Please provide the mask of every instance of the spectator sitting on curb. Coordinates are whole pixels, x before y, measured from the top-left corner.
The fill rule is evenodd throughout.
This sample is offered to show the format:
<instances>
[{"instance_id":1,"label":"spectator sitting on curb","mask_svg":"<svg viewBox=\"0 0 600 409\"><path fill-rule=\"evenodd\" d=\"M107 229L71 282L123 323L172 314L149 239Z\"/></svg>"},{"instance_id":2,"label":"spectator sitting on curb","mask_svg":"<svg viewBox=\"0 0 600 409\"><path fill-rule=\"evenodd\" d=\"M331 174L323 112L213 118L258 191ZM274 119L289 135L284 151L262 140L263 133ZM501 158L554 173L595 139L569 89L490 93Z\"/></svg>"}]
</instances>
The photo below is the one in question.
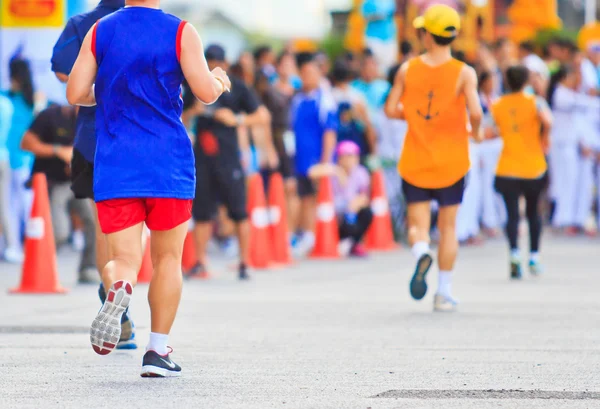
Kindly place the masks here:
<instances>
[{"instance_id":1,"label":"spectator sitting on curb","mask_svg":"<svg viewBox=\"0 0 600 409\"><path fill-rule=\"evenodd\" d=\"M326 176L331 176L336 214L338 215L340 243L340 253L344 256L348 254L357 257L364 257L368 254L360 243L371 224L373 215L370 205L369 193L370 189L370 178L367 169L360 164L360 147L352 141L344 141L339 143L336 149L337 164L319 164L312 167L309 171L309 175L313 180Z\"/></svg>"}]
</instances>

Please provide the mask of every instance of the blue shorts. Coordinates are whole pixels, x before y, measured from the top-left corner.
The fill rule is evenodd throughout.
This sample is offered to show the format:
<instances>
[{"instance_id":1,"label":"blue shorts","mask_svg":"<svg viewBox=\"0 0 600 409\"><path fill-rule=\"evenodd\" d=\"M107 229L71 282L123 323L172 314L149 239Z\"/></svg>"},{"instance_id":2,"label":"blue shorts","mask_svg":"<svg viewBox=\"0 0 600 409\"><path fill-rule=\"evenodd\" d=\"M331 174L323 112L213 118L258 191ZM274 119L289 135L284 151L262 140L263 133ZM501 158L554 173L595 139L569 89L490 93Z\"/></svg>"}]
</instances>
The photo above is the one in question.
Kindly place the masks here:
<instances>
[{"instance_id":1,"label":"blue shorts","mask_svg":"<svg viewBox=\"0 0 600 409\"><path fill-rule=\"evenodd\" d=\"M402 188L405 199L408 204L423 202L428 202L433 200L437 201L440 207L452 206L461 204L465 188L465 178L463 177L453 185L445 188L433 189L421 188L413 185L403 179L402 182Z\"/></svg>"}]
</instances>

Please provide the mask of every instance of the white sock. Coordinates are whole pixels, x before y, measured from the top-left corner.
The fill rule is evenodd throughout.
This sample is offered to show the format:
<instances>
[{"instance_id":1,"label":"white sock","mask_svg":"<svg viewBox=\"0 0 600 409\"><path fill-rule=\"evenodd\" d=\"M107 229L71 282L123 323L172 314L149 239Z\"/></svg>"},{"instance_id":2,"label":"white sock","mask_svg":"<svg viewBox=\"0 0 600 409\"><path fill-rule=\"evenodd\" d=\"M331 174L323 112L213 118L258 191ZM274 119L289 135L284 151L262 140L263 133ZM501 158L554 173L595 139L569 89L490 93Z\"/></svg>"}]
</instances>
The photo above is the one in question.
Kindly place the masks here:
<instances>
[{"instance_id":1,"label":"white sock","mask_svg":"<svg viewBox=\"0 0 600 409\"><path fill-rule=\"evenodd\" d=\"M540 252L532 252L530 255L530 261L535 263L539 263L540 258L539 253Z\"/></svg>"},{"instance_id":2,"label":"white sock","mask_svg":"<svg viewBox=\"0 0 600 409\"><path fill-rule=\"evenodd\" d=\"M168 354L168 334L162 334L151 332L149 342L146 348L147 351L152 350L163 356Z\"/></svg>"},{"instance_id":3,"label":"white sock","mask_svg":"<svg viewBox=\"0 0 600 409\"><path fill-rule=\"evenodd\" d=\"M315 240L315 234L311 231L306 231L303 233L302 240L305 244L306 243L307 246L311 248L314 246Z\"/></svg>"},{"instance_id":4,"label":"white sock","mask_svg":"<svg viewBox=\"0 0 600 409\"><path fill-rule=\"evenodd\" d=\"M438 290L437 294L442 295L447 297L451 297L452 277L452 271L441 271L440 269L438 277Z\"/></svg>"},{"instance_id":5,"label":"white sock","mask_svg":"<svg viewBox=\"0 0 600 409\"><path fill-rule=\"evenodd\" d=\"M520 250L518 249L513 249L515 250L511 250L510 256L512 261L516 262L520 262Z\"/></svg>"},{"instance_id":6,"label":"white sock","mask_svg":"<svg viewBox=\"0 0 600 409\"><path fill-rule=\"evenodd\" d=\"M411 249L411 251L413 255L417 260L425 254L429 252L430 248L428 243L424 241L414 243Z\"/></svg>"}]
</instances>

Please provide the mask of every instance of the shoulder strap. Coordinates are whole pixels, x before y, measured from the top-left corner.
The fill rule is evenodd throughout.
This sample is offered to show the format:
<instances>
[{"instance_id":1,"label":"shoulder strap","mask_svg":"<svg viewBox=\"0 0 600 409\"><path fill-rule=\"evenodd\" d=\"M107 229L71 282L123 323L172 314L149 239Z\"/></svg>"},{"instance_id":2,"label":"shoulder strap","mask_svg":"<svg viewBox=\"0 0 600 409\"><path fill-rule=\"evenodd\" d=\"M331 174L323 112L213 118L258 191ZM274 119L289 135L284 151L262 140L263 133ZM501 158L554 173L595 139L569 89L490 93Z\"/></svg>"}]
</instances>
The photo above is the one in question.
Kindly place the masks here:
<instances>
[{"instance_id":1,"label":"shoulder strap","mask_svg":"<svg viewBox=\"0 0 600 409\"><path fill-rule=\"evenodd\" d=\"M96 42L97 32L99 21L99 19L95 24L93 28L92 34L91 45L91 51L93 55L97 62Z\"/></svg>"},{"instance_id":2,"label":"shoulder strap","mask_svg":"<svg viewBox=\"0 0 600 409\"><path fill-rule=\"evenodd\" d=\"M176 40L176 50L177 60L180 61L181 53L181 46L183 31L184 28L187 23L187 21L181 21L178 28Z\"/></svg>"}]
</instances>

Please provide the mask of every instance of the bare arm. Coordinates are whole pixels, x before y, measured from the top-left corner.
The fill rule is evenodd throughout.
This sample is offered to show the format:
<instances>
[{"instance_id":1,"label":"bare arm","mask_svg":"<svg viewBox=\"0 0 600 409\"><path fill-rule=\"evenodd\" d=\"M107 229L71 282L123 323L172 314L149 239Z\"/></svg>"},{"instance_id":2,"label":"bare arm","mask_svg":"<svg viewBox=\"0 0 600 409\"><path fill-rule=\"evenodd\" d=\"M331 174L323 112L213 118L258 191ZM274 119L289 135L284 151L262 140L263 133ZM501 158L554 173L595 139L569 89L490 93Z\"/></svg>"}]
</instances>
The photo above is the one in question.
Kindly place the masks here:
<instances>
[{"instance_id":1,"label":"bare arm","mask_svg":"<svg viewBox=\"0 0 600 409\"><path fill-rule=\"evenodd\" d=\"M87 34L85 38L74 66L68 78L67 87L67 99L70 104L84 106L92 106L96 105L93 87L98 69L96 59L92 51L92 39L93 31L96 25L94 25Z\"/></svg>"},{"instance_id":2,"label":"bare arm","mask_svg":"<svg viewBox=\"0 0 600 409\"><path fill-rule=\"evenodd\" d=\"M308 171L309 178L314 179L319 179L325 176L332 176L338 174L339 172L336 165L331 163L320 163L322 164L312 165Z\"/></svg>"},{"instance_id":3,"label":"bare arm","mask_svg":"<svg viewBox=\"0 0 600 409\"><path fill-rule=\"evenodd\" d=\"M337 135L335 131L331 130L327 130L323 136L323 150L322 154L321 163L328 163L332 160L334 152L337 139Z\"/></svg>"},{"instance_id":4,"label":"bare arm","mask_svg":"<svg viewBox=\"0 0 600 409\"><path fill-rule=\"evenodd\" d=\"M57 146L45 143L41 141L37 134L28 130L23 137L21 144L21 149L30 152L39 158L46 158L57 157L61 159L66 163L70 163L72 156L72 147L64 146Z\"/></svg>"},{"instance_id":5,"label":"bare arm","mask_svg":"<svg viewBox=\"0 0 600 409\"><path fill-rule=\"evenodd\" d=\"M69 76L67 74L56 72L55 75L60 82L63 83L67 83L68 81Z\"/></svg>"},{"instance_id":6,"label":"bare arm","mask_svg":"<svg viewBox=\"0 0 600 409\"><path fill-rule=\"evenodd\" d=\"M375 153L377 149L377 134L375 128L372 123L367 109L363 103L355 104L354 110L356 114L358 119L363 123L365 130L365 134L370 153Z\"/></svg>"},{"instance_id":7,"label":"bare arm","mask_svg":"<svg viewBox=\"0 0 600 409\"><path fill-rule=\"evenodd\" d=\"M181 47L180 64L185 77L194 95L201 101L207 104L211 104L215 102L225 90L224 88L230 89L231 83L223 70L216 69L211 73L205 58L203 45L199 35L195 28L190 24L186 24L183 30L181 42Z\"/></svg>"},{"instance_id":8,"label":"bare arm","mask_svg":"<svg viewBox=\"0 0 600 409\"><path fill-rule=\"evenodd\" d=\"M541 133L542 145L544 149L545 153L548 153L550 148L551 143L550 136L550 132L553 124L553 120L551 111L548 106L544 102L542 106L538 108L538 116L542 126Z\"/></svg>"},{"instance_id":9,"label":"bare arm","mask_svg":"<svg viewBox=\"0 0 600 409\"><path fill-rule=\"evenodd\" d=\"M384 109L386 116L391 119L404 119L404 110L400 102L403 95L404 89L404 80L408 68L408 64L404 63L397 72L394 84L386 102Z\"/></svg>"},{"instance_id":10,"label":"bare arm","mask_svg":"<svg viewBox=\"0 0 600 409\"><path fill-rule=\"evenodd\" d=\"M472 129L472 133L473 137L477 142L481 142L484 138L483 130L481 126L483 117L483 113L478 92L477 79L477 74L473 68L466 66L463 69L463 76L464 80L463 85L463 90L466 100L467 107L469 114L469 118Z\"/></svg>"}]
</instances>

